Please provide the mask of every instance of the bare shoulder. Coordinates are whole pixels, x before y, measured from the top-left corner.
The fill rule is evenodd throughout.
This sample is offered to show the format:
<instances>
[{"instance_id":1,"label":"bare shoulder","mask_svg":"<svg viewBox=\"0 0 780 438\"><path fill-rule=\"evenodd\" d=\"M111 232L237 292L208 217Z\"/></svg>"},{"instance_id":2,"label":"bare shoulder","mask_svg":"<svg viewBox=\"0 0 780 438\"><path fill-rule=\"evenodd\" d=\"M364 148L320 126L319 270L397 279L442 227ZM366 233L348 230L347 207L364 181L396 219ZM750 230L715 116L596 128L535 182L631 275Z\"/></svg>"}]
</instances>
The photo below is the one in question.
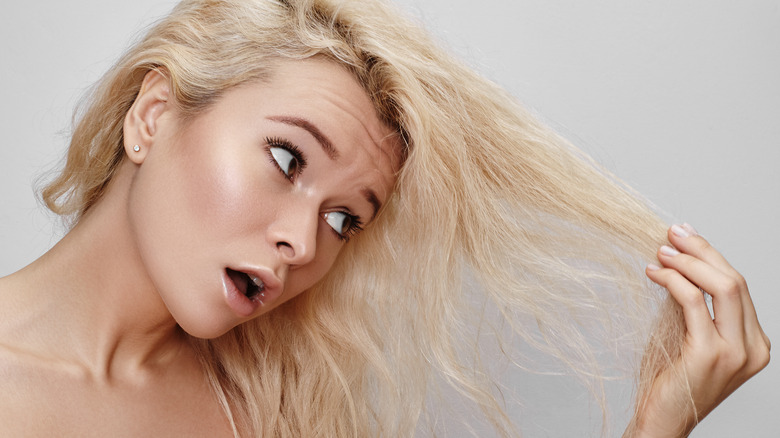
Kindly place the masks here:
<instances>
[{"instance_id":1,"label":"bare shoulder","mask_svg":"<svg viewBox=\"0 0 780 438\"><path fill-rule=\"evenodd\" d=\"M0 319L0 366L0 426L0 436L36 436L34 427L28 426L48 421L40 417L44 413L42 401L48 397L47 385L51 383L47 375L47 363L31 351L25 349L23 344L14 335L14 328L8 324L6 319Z\"/></svg>"},{"instance_id":2,"label":"bare shoulder","mask_svg":"<svg viewBox=\"0 0 780 438\"><path fill-rule=\"evenodd\" d=\"M25 329L27 317L19 307L21 301L17 296L25 292L24 285L19 283L18 279L14 275L0 278L0 389L0 436L38 436L36 430L51 420L44 417L47 404L51 403L50 394L56 386L58 370L51 360L47 360L44 355L37 353L26 340Z\"/></svg>"},{"instance_id":3,"label":"bare shoulder","mask_svg":"<svg viewBox=\"0 0 780 438\"><path fill-rule=\"evenodd\" d=\"M150 436L233 437L229 424L205 380L186 377L172 378L166 375L150 376L146 382L98 382L85 370L73 365L62 363L4 346L0 347L0 437L37 436L45 437L56 436L100 437L109 436Z\"/></svg>"},{"instance_id":4,"label":"bare shoulder","mask_svg":"<svg viewBox=\"0 0 780 438\"><path fill-rule=\"evenodd\" d=\"M45 343L37 341L48 333L54 338L58 329L39 316L10 311L19 301L14 301L14 295L25 291L7 277L0 279L0 437L103 436L156 436L229 437L233 436L228 422L195 359L187 358L169 368L147 370L134 379L101 380L85 366L47 351Z\"/></svg>"},{"instance_id":5,"label":"bare shoulder","mask_svg":"<svg viewBox=\"0 0 780 438\"><path fill-rule=\"evenodd\" d=\"M16 382L29 370L29 364L37 362L31 350L25 348L24 333L24 321L28 319L21 308L22 304L18 296L26 291L20 284L15 275L0 278L0 378L4 388L9 388L8 384ZM0 391L0 397L4 396L7 391Z\"/></svg>"}]
</instances>

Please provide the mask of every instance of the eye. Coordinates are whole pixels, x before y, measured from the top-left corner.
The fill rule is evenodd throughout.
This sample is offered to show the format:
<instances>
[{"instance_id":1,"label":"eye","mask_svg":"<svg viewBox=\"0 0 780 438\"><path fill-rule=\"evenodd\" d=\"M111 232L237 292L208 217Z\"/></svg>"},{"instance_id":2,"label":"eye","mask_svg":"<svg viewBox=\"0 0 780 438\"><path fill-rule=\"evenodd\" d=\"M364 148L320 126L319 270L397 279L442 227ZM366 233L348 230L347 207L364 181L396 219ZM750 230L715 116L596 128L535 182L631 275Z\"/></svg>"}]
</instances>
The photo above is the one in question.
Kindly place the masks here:
<instances>
[{"instance_id":1,"label":"eye","mask_svg":"<svg viewBox=\"0 0 780 438\"><path fill-rule=\"evenodd\" d=\"M273 162L286 177L291 180L304 168L306 163L299 149L294 145L288 141L279 139L274 139L268 138L267 142L269 146L268 150L271 156Z\"/></svg>"},{"instance_id":2,"label":"eye","mask_svg":"<svg viewBox=\"0 0 780 438\"><path fill-rule=\"evenodd\" d=\"M346 241L362 229L359 218L342 211L334 211L322 214L325 221L336 233L340 239Z\"/></svg>"}]
</instances>

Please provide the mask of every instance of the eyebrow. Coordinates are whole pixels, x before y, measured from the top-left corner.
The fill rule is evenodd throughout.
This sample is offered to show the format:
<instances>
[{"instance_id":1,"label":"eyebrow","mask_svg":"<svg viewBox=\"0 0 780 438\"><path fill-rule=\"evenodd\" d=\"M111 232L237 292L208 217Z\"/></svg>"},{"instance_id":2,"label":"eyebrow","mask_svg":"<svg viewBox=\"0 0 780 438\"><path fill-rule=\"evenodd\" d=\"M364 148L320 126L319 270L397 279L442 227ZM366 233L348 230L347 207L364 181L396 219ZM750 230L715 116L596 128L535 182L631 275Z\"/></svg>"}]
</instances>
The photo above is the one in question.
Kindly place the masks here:
<instances>
[{"instance_id":1,"label":"eyebrow","mask_svg":"<svg viewBox=\"0 0 780 438\"><path fill-rule=\"evenodd\" d=\"M266 119L298 127L303 129L310 133L321 146L328 157L332 160L337 160L339 157L339 153L334 147L331 141L313 124L307 120L302 118L290 116L271 116Z\"/></svg>"},{"instance_id":2,"label":"eyebrow","mask_svg":"<svg viewBox=\"0 0 780 438\"><path fill-rule=\"evenodd\" d=\"M367 201L371 204L373 209L373 213L369 221L370 222L374 220L378 212L382 205L377 196L375 192L369 188L362 189L362 193Z\"/></svg>"}]
</instances>

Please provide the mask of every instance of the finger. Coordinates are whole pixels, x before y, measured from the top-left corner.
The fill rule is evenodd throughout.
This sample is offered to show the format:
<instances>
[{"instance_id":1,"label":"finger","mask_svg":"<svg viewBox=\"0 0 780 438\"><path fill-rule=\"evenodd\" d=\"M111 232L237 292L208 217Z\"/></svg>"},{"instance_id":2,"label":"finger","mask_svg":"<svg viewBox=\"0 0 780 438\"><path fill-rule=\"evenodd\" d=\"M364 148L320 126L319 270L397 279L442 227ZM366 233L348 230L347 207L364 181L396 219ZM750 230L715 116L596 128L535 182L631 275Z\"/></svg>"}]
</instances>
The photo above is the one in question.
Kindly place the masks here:
<instances>
[{"instance_id":1,"label":"finger","mask_svg":"<svg viewBox=\"0 0 780 438\"><path fill-rule=\"evenodd\" d=\"M749 341L759 339L763 341L765 345L769 346L769 340L760 325L754 305L749 292L746 288L746 293L744 293L742 298L744 311L745 329Z\"/></svg>"},{"instance_id":2,"label":"finger","mask_svg":"<svg viewBox=\"0 0 780 438\"><path fill-rule=\"evenodd\" d=\"M731 341L743 342L745 334L743 296L748 289L743 282L725 274L711 265L693 256L681 253L675 249L667 246L662 246L658 253L658 258L664 267L677 271L695 287L703 289L711 295L715 325L721 335Z\"/></svg>"},{"instance_id":3,"label":"finger","mask_svg":"<svg viewBox=\"0 0 780 438\"><path fill-rule=\"evenodd\" d=\"M771 350L771 342L769 338L761 328L760 332L766 348L768 354Z\"/></svg>"},{"instance_id":4,"label":"finger","mask_svg":"<svg viewBox=\"0 0 780 438\"><path fill-rule=\"evenodd\" d=\"M690 224L685 223L681 225L673 225L669 230L669 238L672 243L683 252L697 257L706 262L711 264L725 274L733 278L733 282L740 286L741 292L740 296L742 303L744 329L747 335L751 339L758 336L765 337L759 323L754 305L743 277L726 261L724 257L707 242ZM706 290L711 286L696 283Z\"/></svg>"},{"instance_id":5,"label":"finger","mask_svg":"<svg viewBox=\"0 0 780 438\"><path fill-rule=\"evenodd\" d=\"M756 374L767 366L769 362L771 345L767 337L759 327L760 337L745 342L744 350L744 361L742 365L729 382L726 387L726 394L733 392L748 379Z\"/></svg>"},{"instance_id":6,"label":"finger","mask_svg":"<svg viewBox=\"0 0 780 438\"><path fill-rule=\"evenodd\" d=\"M741 372L736 376L731 392L746 379L763 369L769 362L771 346L771 342L759 323L756 310L744 279L719 253L709 246L703 238L704 246L703 257L726 274L732 277L739 286L743 313L744 341L736 345L743 350L747 359ZM699 236L695 229L687 223L670 229L670 241L677 245L683 246L690 241L695 241ZM685 231L680 233L680 228ZM716 320L716 325L721 321Z\"/></svg>"},{"instance_id":7,"label":"finger","mask_svg":"<svg viewBox=\"0 0 780 438\"><path fill-rule=\"evenodd\" d=\"M725 273L708 263L694 256L688 254L682 253L675 248L665 245L659 248L657 255L658 259L664 267L675 269L697 286L714 296L712 297L726 295L728 289L733 289L740 293L748 288L739 279Z\"/></svg>"},{"instance_id":8,"label":"finger","mask_svg":"<svg viewBox=\"0 0 780 438\"><path fill-rule=\"evenodd\" d=\"M703 295L699 289L678 272L674 269L664 268L652 264L647 266L646 275L654 282L666 288L670 293L673 298L682 308L686 326L689 333L693 336L706 338L714 335L715 327L711 318Z\"/></svg>"},{"instance_id":9,"label":"finger","mask_svg":"<svg viewBox=\"0 0 780 438\"><path fill-rule=\"evenodd\" d=\"M682 226L678 225L672 225L668 231L668 237L670 242L679 250L684 253L688 254L708 263L727 275L738 276L738 273L728 262L707 240L702 237L687 223Z\"/></svg>"}]
</instances>

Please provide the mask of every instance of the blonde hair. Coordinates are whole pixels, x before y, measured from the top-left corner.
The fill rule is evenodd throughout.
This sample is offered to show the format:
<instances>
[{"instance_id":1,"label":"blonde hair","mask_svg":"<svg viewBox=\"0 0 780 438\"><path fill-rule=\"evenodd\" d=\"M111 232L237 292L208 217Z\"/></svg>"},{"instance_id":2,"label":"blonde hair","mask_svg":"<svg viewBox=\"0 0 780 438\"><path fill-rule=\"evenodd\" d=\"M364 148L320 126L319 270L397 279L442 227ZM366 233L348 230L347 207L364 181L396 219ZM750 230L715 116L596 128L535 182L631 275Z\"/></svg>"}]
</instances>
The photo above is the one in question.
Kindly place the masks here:
<instances>
[{"instance_id":1,"label":"blonde hair","mask_svg":"<svg viewBox=\"0 0 780 438\"><path fill-rule=\"evenodd\" d=\"M156 68L169 78L175 99L186 116L195 116L231 87L272 76L274 61L324 56L348 68L365 88L385 122L396 128L405 142L405 158L393 195L373 225L344 248L331 272L309 291L289 303L214 340L192 340L237 436L295 437L304 436L407 436L413 434L426 411L426 394L442 379L476 404L502 436L518 433L506 411L478 346L485 332L497 336L499 348L510 348L514 338L563 361L602 400L604 370L590 341L596 335L605 346L632 354L646 346L639 383L639 406L655 376L680 354L681 316L674 304L646 283L641 268L665 239L665 226L636 196L521 107L501 89L451 58L419 27L379 0L185 0L124 55L98 84L76 126L63 172L41 194L51 210L78 220L100 197L123 158L122 121L138 92L145 73ZM661 316L652 332L648 324L657 308Z\"/></svg>"}]
</instances>

